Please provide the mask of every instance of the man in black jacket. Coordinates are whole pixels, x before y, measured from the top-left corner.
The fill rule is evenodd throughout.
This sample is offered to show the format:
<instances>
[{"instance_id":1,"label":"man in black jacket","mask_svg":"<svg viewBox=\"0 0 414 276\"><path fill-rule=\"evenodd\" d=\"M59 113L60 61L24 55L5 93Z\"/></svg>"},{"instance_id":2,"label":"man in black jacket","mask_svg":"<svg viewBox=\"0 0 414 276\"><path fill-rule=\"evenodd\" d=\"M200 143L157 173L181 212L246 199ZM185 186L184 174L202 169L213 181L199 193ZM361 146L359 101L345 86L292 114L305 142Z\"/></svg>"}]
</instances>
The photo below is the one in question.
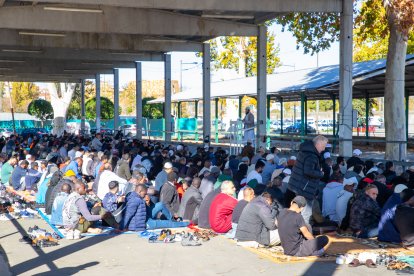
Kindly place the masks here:
<instances>
[{"instance_id":1,"label":"man in black jacket","mask_svg":"<svg viewBox=\"0 0 414 276\"><path fill-rule=\"evenodd\" d=\"M292 198L296 195L303 196L307 201L306 205L302 211L302 215L306 223L310 225L310 219L312 215L312 209L314 197L320 185L320 180L324 175L320 165L320 153L324 151L328 141L326 137L320 135L315 137L312 141L306 141L300 145L300 150L291 175L288 185L288 189L290 192Z\"/></svg>"}]
</instances>

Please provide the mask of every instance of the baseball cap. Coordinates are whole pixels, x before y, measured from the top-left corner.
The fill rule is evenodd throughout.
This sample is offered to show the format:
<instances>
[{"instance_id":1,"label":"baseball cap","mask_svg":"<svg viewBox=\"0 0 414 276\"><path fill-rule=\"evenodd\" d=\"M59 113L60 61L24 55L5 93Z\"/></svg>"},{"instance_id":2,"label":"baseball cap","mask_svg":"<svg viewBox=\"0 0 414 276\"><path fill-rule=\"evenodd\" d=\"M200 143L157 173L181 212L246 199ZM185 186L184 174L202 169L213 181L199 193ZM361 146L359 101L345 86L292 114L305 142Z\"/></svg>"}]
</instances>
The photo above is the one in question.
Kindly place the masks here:
<instances>
[{"instance_id":1,"label":"baseball cap","mask_svg":"<svg viewBox=\"0 0 414 276\"><path fill-rule=\"evenodd\" d=\"M330 152L325 152L323 155L324 159L332 158L331 157L331 156Z\"/></svg>"},{"instance_id":2,"label":"baseball cap","mask_svg":"<svg viewBox=\"0 0 414 276\"><path fill-rule=\"evenodd\" d=\"M296 156L290 156L289 160L297 160Z\"/></svg>"},{"instance_id":3,"label":"baseball cap","mask_svg":"<svg viewBox=\"0 0 414 276\"><path fill-rule=\"evenodd\" d=\"M354 149L356 150L353 150L353 155L358 156L360 156L362 153L362 151L358 149Z\"/></svg>"},{"instance_id":4,"label":"baseball cap","mask_svg":"<svg viewBox=\"0 0 414 276\"><path fill-rule=\"evenodd\" d=\"M266 156L266 160L269 161L274 160L274 155L273 154L269 154Z\"/></svg>"},{"instance_id":5,"label":"baseball cap","mask_svg":"<svg viewBox=\"0 0 414 276\"><path fill-rule=\"evenodd\" d=\"M394 189L394 193L400 193L404 190L409 188L405 185L403 184L400 184L396 185Z\"/></svg>"},{"instance_id":6,"label":"baseball cap","mask_svg":"<svg viewBox=\"0 0 414 276\"><path fill-rule=\"evenodd\" d=\"M171 162L167 162L164 164L164 168L167 169L171 169L173 167Z\"/></svg>"},{"instance_id":7,"label":"baseball cap","mask_svg":"<svg viewBox=\"0 0 414 276\"><path fill-rule=\"evenodd\" d=\"M69 177L74 176L76 175L74 171L72 170L68 170L64 175L65 177Z\"/></svg>"},{"instance_id":8,"label":"baseball cap","mask_svg":"<svg viewBox=\"0 0 414 276\"><path fill-rule=\"evenodd\" d=\"M307 203L305 198L302 196L296 196L293 200L293 202L297 204L299 208L304 207L305 207Z\"/></svg>"},{"instance_id":9,"label":"baseball cap","mask_svg":"<svg viewBox=\"0 0 414 276\"><path fill-rule=\"evenodd\" d=\"M343 182L343 185L353 185L358 184L358 179L357 181L356 177L351 177L349 178L345 178Z\"/></svg>"}]
</instances>

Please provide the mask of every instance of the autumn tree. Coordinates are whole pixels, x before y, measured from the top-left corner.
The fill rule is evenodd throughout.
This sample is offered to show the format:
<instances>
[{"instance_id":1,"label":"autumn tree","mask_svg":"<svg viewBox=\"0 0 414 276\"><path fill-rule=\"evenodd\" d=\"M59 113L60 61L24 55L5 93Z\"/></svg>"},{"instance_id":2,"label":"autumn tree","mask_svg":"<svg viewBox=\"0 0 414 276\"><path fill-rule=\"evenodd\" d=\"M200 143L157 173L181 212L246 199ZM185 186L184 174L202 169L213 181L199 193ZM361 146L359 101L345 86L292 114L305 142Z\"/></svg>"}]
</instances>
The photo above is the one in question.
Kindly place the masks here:
<instances>
[{"instance_id":1,"label":"autumn tree","mask_svg":"<svg viewBox=\"0 0 414 276\"><path fill-rule=\"evenodd\" d=\"M11 94L14 110L15 112L19 112L23 113L27 112L27 110L29 103L33 100L38 98L40 94L40 90L38 86L33 83L29 82L12 82L11 85Z\"/></svg>"},{"instance_id":2,"label":"autumn tree","mask_svg":"<svg viewBox=\"0 0 414 276\"><path fill-rule=\"evenodd\" d=\"M385 100L387 104L385 110L385 126L388 140L399 141L406 141L405 134L404 94L405 58L407 51L407 46L414 23L414 2L410 0L367 0L354 2L356 30L355 34L357 38L355 42L360 44L360 50L356 50L357 56L366 58L381 57L381 53L371 56L363 53L374 48L380 50L382 45L380 41L388 37L386 74L385 91ZM282 25L284 29L291 31L298 41L298 48L303 47L305 53L313 54L329 48L331 43L339 39L339 14L333 13L290 13L275 20ZM406 143L400 151L398 143L387 143L385 158L394 160L405 159L406 151ZM361 9L357 8L362 2Z\"/></svg>"},{"instance_id":3,"label":"autumn tree","mask_svg":"<svg viewBox=\"0 0 414 276\"><path fill-rule=\"evenodd\" d=\"M219 69L221 68L226 69L235 69L241 77L253 76L257 74L257 37L239 37L231 36L229 37L219 37L210 41L211 49L211 58L214 68ZM276 67L280 66L280 58L278 57L279 47L275 43L275 37L272 33L268 32L267 41L267 73L272 74Z\"/></svg>"}]
</instances>

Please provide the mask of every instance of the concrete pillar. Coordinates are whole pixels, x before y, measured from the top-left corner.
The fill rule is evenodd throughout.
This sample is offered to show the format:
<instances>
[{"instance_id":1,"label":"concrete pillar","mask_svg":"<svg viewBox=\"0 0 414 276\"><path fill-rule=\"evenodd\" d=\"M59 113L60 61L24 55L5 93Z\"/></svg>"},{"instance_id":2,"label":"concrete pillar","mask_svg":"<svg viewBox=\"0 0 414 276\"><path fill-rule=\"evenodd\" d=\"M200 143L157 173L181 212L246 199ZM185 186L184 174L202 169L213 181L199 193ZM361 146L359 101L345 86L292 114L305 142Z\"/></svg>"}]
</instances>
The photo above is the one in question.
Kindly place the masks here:
<instances>
[{"instance_id":1,"label":"concrete pillar","mask_svg":"<svg viewBox=\"0 0 414 276\"><path fill-rule=\"evenodd\" d=\"M81 81L81 134L84 135L85 133L85 121L86 117L85 112L85 81L83 78Z\"/></svg>"},{"instance_id":2,"label":"concrete pillar","mask_svg":"<svg viewBox=\"0 0 414 276\"><path fill-rule=\"evenodd\" d=\"M284 120L283 115L284 115L283 112L283 98L280 98L280 107L281 105L280 110L280 125L281 131L280 129L280 134L283 134L283 118Z\"/></svg>"},{"instance_id":3,"label":"concrete pillar","mask_svg":"<svg viewBox=\"0 0 414 276\"><path fill-rule=\"evenodd\" d=\"M203 136L204 140L208 135L209 141L211 138L211 106L210 102L211 94L211 87L210 64L210 46L208 43L204 43L203 46Z\"/></svg>"},{"instance_id":4,"label":"concrete pillar","mask_svg":"<svg viewBox=\"0 0 414 276\"><path fill-rule=\"evenodd\" d=\"M101 129L101 98L100 94L101 90L100 81L100 74L96 74L96 79L95 77L96 85L96 125L97 133L99 133Z\"/></svg>"},{"instance_id":5,"label":"concrete pillar","mask_svg":"<svg viewBox=\"0 0 414 276\"><path fill-rule=\"evenodd\" d=\"M171 55L169 54L165 54L164 57L164 66L165 72L164 76L165 80L165 100L164 109L165 129L166 133L165 134L165 141L171 141L172 122L171 113L171 98L172 94L171 85Z\"/></svg>"},{"instance_id":6,"label":"concrete pillar","mask_svg":"<svg viewBox=\"0 0 414 276\"><path fill-rule=\"evenodd\" d=\"M242 119L242 102L243 96L239 96L238 99L239 104L238 111L238 118L241 119Z\"/></svg>"},{"instance_id":7,"label":"concrete pillar","mask_svg":"<svg viewBox=\"0 0 414 276\"><path fill-rule=\"evenodd\" d=\"M142 63L137 61L136 66L136 131L136 138L138 139L142 139L142 121L143 117L142 108ZM148 132L148 128L146 131ZM147 134L149 137L148 133Z\"/></svg>"},{"instance_id":8,"label":"concrete pillar","mask_svg":"<svg viewBox=\"0 0 414 276\"><path fill-rule=\"evenodd\" d=\"M405 89L405 117L406 123L405 121L406 127L406 140L408 143L409 127L409 93L408 89Z\"/></svg>"},{"instance_id":9,"label":"concrete pillar","mask_svg":"<svg viewBox=\"0 0 414 276\"><path fill-rule=\"evenodd\" d=\"M119 106L119 69L115 69L113 70L114 80L114 133L117 131L120 125Z\"/></svg>"},{"instance_id":10,"label":"concrete pillar","mask_svg":"<svg viewBox=\"0 0 414 276\"><path fill-rule=\"evenodd\" d=\"M335 138L336 132L336 96L334 95L332 95L333 107L333 134L332 134Z\"/></svg>"},{"instance_id":11,"label":"concrete pillar","mask_svg":"<svg viewBox=\"0 0 414 276\"><path fill-rule=\"evenodd\" d=\"M367 140L369 137L369 94L370 93L366 92L365 103L365 126L366 124L365 130L365 134Z\"/></svg>"},{"instance_id":12,"label":"concrete pillar","mask_svg":"<svg viewBox=\"0 0 414 276\"><path fill-rule=\"evenodd\" d=\"M257 40L257 126L256 143L257 147L263 144L263 138L266 134L266 103L267 85L267 81L266 77L267 73L266 71L267 67L267 30L266 26L259 26L259 34Z\"/></svg>"},{"instance_id":13,"label":"concrete pillar","mask_svg":"<svg viewBox=\"0 0 414 276\"><path fill-rule=\"evenodd\" d=\"M301 112L301 136L304 136L305 134L305 103L305 96L303 92L301 92L301 106L300 104Z\"/></svg>"},{"instance_id":14,"label":"concrete pillar","mask_svg":"<svg viewBox=\"0 0 414 276\"><path fill-rule=\"evenodd\" d=\"M199 101L197 99L194 103L195 107L195 113L194 118L198 118L198 105Z\"/></svg>"},{"instance_id":15,"label":"concrete pillar","mask_svg":"<svg viewBox=\"0 0 414 276\"><path fill-rule=\"evenodd\" d=\"M339 138L340 142L339 147L339 155L347 157L352 156L352 72L353 42L353 0L342 0L343 10L340 19L340 86L339 97L340 109L339 132Z\"/></svg>"}]
</instances>

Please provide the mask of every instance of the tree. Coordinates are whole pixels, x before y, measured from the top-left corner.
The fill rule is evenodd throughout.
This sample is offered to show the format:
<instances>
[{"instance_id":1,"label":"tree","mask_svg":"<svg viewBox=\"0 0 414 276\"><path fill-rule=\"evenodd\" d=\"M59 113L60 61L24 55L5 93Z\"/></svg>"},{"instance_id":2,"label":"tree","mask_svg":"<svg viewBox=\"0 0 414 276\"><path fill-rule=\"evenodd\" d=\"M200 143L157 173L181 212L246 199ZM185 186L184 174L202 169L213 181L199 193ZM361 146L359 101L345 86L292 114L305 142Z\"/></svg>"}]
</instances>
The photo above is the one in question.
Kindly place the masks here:
<instances>
[{"instance_id":1,"label":"tree","mask_svg":"<svg viewBox=\"0 0 414 276\"><path fill-rule=\"evenodd\" d=\"M27 82L14 82L12 83L11 84L11 94L14 110L16 112L20 112L22 113L27 112L27 108L30 102L33 100L38 98L40 94L40 90L38 86L33 83Z\"/></svg>"},{"instance_id":2,"label":"tree","mask_svg":"<svg viewBox=\"0 0 414 276\"><path fill-rule=\"evenodd\" d=\"M75 90L73 96L67 111L67 119L76 119L81 118L81 87L76 85ZM93 82L89 80L85 80L85 102L90 99L95 95L95 90L94 88L95 86Z\"/></svg>"},{"instance_id":3,"label":"tree","mask_svg":"<svg viewBox=\"0 0 414 276\"><path fill-rule=\"evenodd\" d=\"M211 48L211 58L215 69L235 69L241 77L253 76L257 74L257 37L233 37L218 37L210 42ZM268 32L267 41L267 73L269 74L273 73L276 67L280 66L280 58L278 57L279 47L275 45L275 36L271 33Z\"/></svg>"},{"instance_id":4,"label":"tree","mask_svg":"<svg viewBox=\"0 0 414 276\"><path fill-rule=\"evenodd\" d=\"M66 127L66 114L76 87L76 86L80 84L72 83L49 83L48 88L50 94L52 107L53 107L54 111L53 134L59 136L63 135L63 133Z\"/></svg>"},{"instance_id":5,"label":"tree","mask_svg":"<svg viewBox=\"0 0 414 276\"><path fill-rule=\"evenodd\" d=\"M156 98L151 97L147 97L142 99L143 113L143 117L150 119L158 119L163 118L163 104L148 104L148 102L155 99Z\"/></svg>"},{"instance_id":6,"label":"tree","mask_svg":"<svg viewBox=\"0 0 414 276\"><path fill-rule=\"evenodd\" d=\"M48 119L52 119L54 115L53 109L51 103L45 100L41 99L38 99L33 101L29 104L27 112L31 115L34 116L40 120L43 128L44 121Z\"/></svg>"},{"instance_id":7,"label":"tree","mask_svg":"<svg viewBox=\"0 0 414 276\"><path fill-rule=\"evenodd\" d=\"M106 120L113 119L114 117L114 104L112 101L105 97L100 97L101 103L101 119ZM86 118L89 119L96 119L96 97L94 97L86 102L85 106L86 112Z\"/></svg>"},{"instance_id":8,"label":"tree","mask_svg":"<svg viewBox=\"0 0 414 276\"><path fill-rule=\"evenodd\" d=\"M414 22L414 2L410 0L367 0L362 2L361 9L356 9L361 1L355 1L354 4L357 44L364 52L374 49L381 49L381 40L388 36L385 94L385 100L387 104L385 110L385 127L388 140L399 141L406 141L405 128L404 100L405 56L407 52L407 45ZM339 39L339 15L334 13L311 13L307 14L291 13L276 20L285 28L292 31L298 42L304 49L305 53L315 53L330 47L330 44ZM405 160L406 150L406 144L403 144L402 151L397 143L387 143L385 158L396 160L400 158ZM373 58L365 54L358 54L358 58Z\"/></svg>"}]
</instances>

